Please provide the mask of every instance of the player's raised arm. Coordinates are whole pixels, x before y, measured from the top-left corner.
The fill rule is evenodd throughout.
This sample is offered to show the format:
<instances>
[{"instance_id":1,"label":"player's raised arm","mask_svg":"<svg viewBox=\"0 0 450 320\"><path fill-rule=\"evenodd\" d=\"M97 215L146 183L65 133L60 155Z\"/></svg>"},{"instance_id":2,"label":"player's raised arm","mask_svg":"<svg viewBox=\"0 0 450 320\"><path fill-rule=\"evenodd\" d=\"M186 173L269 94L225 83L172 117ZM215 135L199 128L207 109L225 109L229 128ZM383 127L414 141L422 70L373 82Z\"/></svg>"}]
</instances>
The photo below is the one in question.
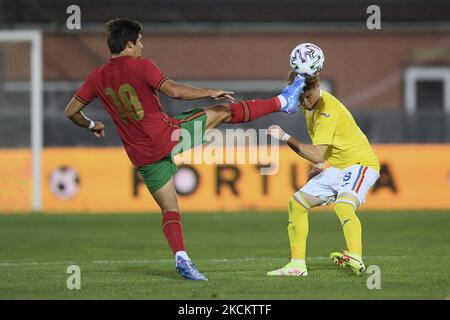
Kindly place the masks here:
<instances>
[{"instance_id":1,"label":"player's raised arm","mask_svg":"<svg viewBox=\"0 0 450 320\"><path fill-rule=\"evenodd\" d=\"M105 137L105 130L104 132L105 127L103 123L98 121L94 121L86 117L82 112L86 105L74 97L73 97L67 106L64 112L65 116L77 125L81 127L86 128L90 130L98 137Z\"/></svg>"},{"instance_id":2,"label":"player's raised arm","mask_svg":"<svg viewBox=\"0 0 450 320\"><path fill-rule=\"evenodd\" d=\"M276 139L287 142L290 148L302 157L311 162L315 164L323 163L325 160L325 155L328 149L328 145L315 145L303 143L286 133L277 125L273 125L268 128L268 134L272 135Z\"/></svg>"},{"instance_id":3,"label":"player's raised arm","mask_svg":"<svg viewBox=\"0 0 450 320\"><path fill-rule=\"evenodd\" d=\"M235 92L230 91L211 89L205 89L192 86L184 84L178 83L170 79L166 79L160 86L159 90L166 95L176 99L189 100L204 98L208 97L215 100L226 99L230 102L234 102L234 97L232 96Z\"/></svg>"}]
</instances>

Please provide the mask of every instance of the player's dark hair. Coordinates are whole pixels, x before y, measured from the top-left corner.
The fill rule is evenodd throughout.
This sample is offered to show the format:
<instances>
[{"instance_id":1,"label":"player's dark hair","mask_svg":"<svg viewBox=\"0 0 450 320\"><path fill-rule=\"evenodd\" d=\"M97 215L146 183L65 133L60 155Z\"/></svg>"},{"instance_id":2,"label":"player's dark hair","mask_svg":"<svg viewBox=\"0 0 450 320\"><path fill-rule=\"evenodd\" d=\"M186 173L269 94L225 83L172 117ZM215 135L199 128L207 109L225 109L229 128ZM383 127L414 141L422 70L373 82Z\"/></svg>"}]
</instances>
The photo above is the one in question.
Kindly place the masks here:
<instances>
[{"instance_id":1,"label":"player's dark hair","mask_svg":"<svg viewBox=\"0 0 450 320\"><path fill-rule=\"evenodd\" d=\"M305 85L303 90L304 92L311 89L316 87L320 85L320 75L318 74L314 76L306 76L305 81ZM290 71L287 80L290 85L294 80L298 73L294 72L295 71Z\"/></svg>"},{"instance_id":2,"label":"player's dark hair","mask_svg":"<svg viewBox=\"0 0 450 320\"><path fill-rule=\"evenodd\" d=\"M141 32L142 28L141 24L139 22L125 18L116 18L106 23L106 32L107 44L112 55L113 54L117 54L123 51L129 41L135 44Z\"/></svg>"}]
</instances>

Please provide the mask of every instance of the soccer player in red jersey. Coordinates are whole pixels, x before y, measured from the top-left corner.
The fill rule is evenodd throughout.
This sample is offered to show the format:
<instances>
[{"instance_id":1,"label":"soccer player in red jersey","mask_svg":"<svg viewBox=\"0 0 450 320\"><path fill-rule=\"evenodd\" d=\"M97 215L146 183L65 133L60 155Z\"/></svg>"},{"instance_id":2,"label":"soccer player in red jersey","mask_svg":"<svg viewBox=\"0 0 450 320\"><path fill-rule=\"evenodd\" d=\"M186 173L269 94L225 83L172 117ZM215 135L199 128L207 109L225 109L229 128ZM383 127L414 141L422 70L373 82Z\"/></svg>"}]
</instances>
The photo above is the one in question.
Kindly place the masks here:
<instances>
[{"instance_id":1,"label":"soccer player in red jersey","mask_svg":"<svg viewBox=\"0 0 450 320\"><path fill-rule=\"evenodd\" d=\"M105 136L105 127L102 122L90 120L81 111L97 97L112 118L130 160L140 173L150 192L162 211L162 229L175 257L177 272L187 280L208 280L205 276L199 272L186 253L177 197L172 177L177 169L172 159L174 147L182 141L184 131L194 135L201 135L200 139L191 139L195 141L203 141L203 135L206 129L214 128L223 122L234 123L248 122L273 112L293 113L297 111L297 102L305 80L300 76L278 96L270 99L242 101L235 103L231 91L199 88L175 82L164 75L151 59L141 58L142 44L141 26L138 22L127 19L113 19L106 24L106 37L111 56L108 62L92 71L66 107L65 115L77 125L89 129L98 137ZM209 97L215 100L227 99L229 103L220 103L214 106L194 109L173 117L167 115L161 105L158 96L158 91L170 97L177 99L190 100ZM201 124L202 129L200 133L193 128L196 122Z\"/></svg>"}]
</instances>

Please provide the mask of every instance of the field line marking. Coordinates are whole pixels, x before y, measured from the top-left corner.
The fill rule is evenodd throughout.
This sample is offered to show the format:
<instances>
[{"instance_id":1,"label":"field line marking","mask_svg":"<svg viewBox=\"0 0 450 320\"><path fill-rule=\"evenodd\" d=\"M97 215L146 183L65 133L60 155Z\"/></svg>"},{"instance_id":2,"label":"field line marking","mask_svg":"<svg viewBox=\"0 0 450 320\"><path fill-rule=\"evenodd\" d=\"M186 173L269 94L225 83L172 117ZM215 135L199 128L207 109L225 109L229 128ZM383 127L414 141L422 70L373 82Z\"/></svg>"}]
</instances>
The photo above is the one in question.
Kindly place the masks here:
<instances>
[{"instance_id":1,"label":"field line marking","mask_svg":"<svg viewBox=\"0 0 450 320\"><path fill-rule=\"evenodd\" d=\"M61 261L33 262L22 262L0 261L0 267L23 266L36 266L59 265L84 264L143 264L166 263L174 263L173 259L136 259L132 260L104 260L82 261L75 261L65 260ZM196 259L196 261L217 263L228 262L232 263L235 262L268 261L280 261L284 260L288 261L290 259L279 257L281 258L253 257L243 257L245 258L223 259ZM416 258L436 257L443 258L449 258L450 256L368 256L364 259L393 259ZM314 261L329 260L329 257L309 257L307 261Z\"/></svg>"}]
</instances>

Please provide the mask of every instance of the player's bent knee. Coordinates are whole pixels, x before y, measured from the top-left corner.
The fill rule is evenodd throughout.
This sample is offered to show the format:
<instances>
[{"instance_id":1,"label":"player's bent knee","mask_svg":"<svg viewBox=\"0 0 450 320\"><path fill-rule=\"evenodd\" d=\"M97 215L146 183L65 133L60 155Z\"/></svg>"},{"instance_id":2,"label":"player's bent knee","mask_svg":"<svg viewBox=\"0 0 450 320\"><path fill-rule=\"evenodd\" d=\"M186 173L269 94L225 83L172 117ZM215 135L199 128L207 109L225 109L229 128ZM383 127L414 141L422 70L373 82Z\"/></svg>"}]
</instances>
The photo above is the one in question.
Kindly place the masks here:
<instances>
[{"instance_id":1,"label":"player's bent knee","mask_svg":"<svg viewBox=\"0 0 450 320\"><path fill-rule=\"evenodd\" d=\"M163 215L167 212L174 212L172 211L180 212L180 210L178 206L166 206L168 207L160 208Z\"/></svg>"},{"instance_id":2,"label":"player's bent knee","mask_svg":"<svg viewBox=\"0 0 450 320\"><path fill-rule=\"evenodd\" d=\"M230 108L228 104L220 104L207 108L207 110L213 112L218 115L222 117L226 117L231 115L231 113Z\"/></svg>"},{"instance_id":3,"label":"player's bent knee","mask_svg":"<svg viewBox=\"0 0 450 320\"><path fill-rule=\"evenodd\" d=\"M222 105L220 110L221 116L221 121L226 122L227 120L228 122L231 117L231 111L229 105Z\"/></svg>"},{"instance_id":4,"label":"player's bent knee","mask_svg":"<svg viewBox=\"0 0 450 320\"><path fill-rule=\"evenodd\" d=\"M226 122L231 118L231 112L228 104L219 104L214 106L206 108L205 109L206 113L212 127L215 127L221 123Z\"/></svg>"},{"instance_id":5,"label":"player's bent knee","mask_svg":"<svg viewBox=\"0 0 450 320\"><path fill-rule=\"evenodd\" d=\"M335 203L346 203L350 204L354 207L355 211L360 205L360 202L358 198L358 197L351 193L347 193L345 192L343 193L338 195L337 199L336 199Z\"/></svg>"},{"instance_id":6,"label":"player's bent knee","mask_svg":"<svg viewBox=\"0 0 450 320\"><path fill-rule=\"evenodd\" d=\"M308 210L314 207L321 205L326 202L326 201L316 196L300 191L296 192L293 197L305 206Z\"/></svg>"}]
</instances>

